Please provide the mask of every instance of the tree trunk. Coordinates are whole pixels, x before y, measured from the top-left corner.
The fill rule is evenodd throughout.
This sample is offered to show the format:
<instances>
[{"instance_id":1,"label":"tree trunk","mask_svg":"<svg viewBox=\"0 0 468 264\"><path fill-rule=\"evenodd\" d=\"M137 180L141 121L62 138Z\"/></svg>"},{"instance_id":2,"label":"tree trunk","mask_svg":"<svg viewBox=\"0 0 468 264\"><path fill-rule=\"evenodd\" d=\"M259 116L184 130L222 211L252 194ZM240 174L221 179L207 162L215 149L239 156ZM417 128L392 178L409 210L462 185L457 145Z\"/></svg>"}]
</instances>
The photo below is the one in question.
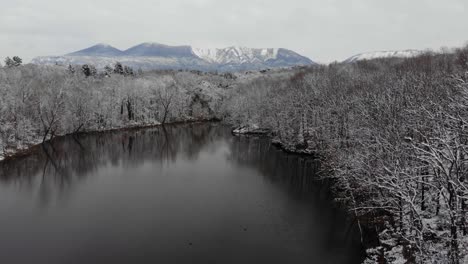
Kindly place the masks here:
<instances>
[{"instance_id":1,"label":"tree trunk","mask_svg":"<svg viewBox=\"0 0 468 264\"><path fill-rule=\"evenodd\" d=\"M464 197L462 195L460 199L461 201L461 226L464 237L465 236L468 234L466 223L466 202Z\"/></svg>"},{"instance_id":2,"label":"tree trunk","mask_svg":"<svg viewBox=\"0 0 468 264\"><path fill-rule=\"evenodd\" d=\"M454 190L453 186L450 182L448 185L449 199L449 207L450 213L449 211L450 219L450 224L451 240L450 245L451 243L450 255L452 263L457 264L459 264L458 249L458 243L457 224L456 209L457 205L456 200L456 194Z\"/></svg>"},{"instance_id":3,"label":"tree trunk","mask_svg":"<svg viewBox=\"0 0 468 264\"><path fill-rule=\"evenodd\" d=\"M440 184L437 184L438 190L437 188L436 203L436 215L437 217L440 213L440 207L441 209L440 203L440 199L441 191L440 193L441 188ZM440 169L437 169L437 171L434 170L435 173L435 177L440 177Z\"/></svg>"},{"instance_id":4,"label":"tree trunk","mask_svg":"<svg viewBox=\"0 0 468 264\"><path fill-rule=\"evenodd\" d=\"M130 99L127 99L127 106L128 118L129 120L133 120L133 113L132 104Z\"/></svg>"},{"instance_id":5,"label":"tree trunk","mask_svg":"<svg viewBox=\"0 0 468 264\"><path fill-rule=\"evenodd\" d=\"M422 175L421 191L421 211L425 211L426 210L425 201L425 177L423 176Z\"/></svg>"},{"instance_id":6,"label":"tree trunk","mask_svg":"<svg viewBox=\"0 0 468 264\"><path fill-rule=\"evenodd\" d=\"M400 231L403 232L403 202L401 196L399 199L399 205L400 209L399 214L399 221Z\"/></svg>"},{"instance_id":7,"label":"tree trunk","mask_svg":"<svg viewBox=\"0 0 468 264\"><path fill-rule=\"evenodd\" d=\"M166 122L167 116L167 112L169 112L165 109L164 108L164 113L162 123L163 124L167 123Z\"/></svg>"}]
</instances>

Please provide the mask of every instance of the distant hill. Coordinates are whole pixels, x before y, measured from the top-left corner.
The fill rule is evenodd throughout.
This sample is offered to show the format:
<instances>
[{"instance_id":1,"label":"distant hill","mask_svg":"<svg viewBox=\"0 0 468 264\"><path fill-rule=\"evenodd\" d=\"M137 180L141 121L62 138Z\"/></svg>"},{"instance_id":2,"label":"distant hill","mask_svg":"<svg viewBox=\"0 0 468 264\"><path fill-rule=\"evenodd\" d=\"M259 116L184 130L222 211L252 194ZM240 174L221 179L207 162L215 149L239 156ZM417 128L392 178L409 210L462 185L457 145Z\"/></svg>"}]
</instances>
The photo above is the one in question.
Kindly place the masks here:
<instances>
[{"instance_id":1,"label":"distant hill","mask_svg":"<svg viewBox=\"0 0 468 264\"><path fill-rule=\"evenodd\" d=\"M111 46L106 44L98 44L91 47L71 53L70 53L65 56L122 56L123 52L122 51Z\"/></svg>"},{"instance_id":2,"label":"distant hill","mask_svg":"<svg viewBox=\"0 0 468 264\"><path fill-rule=\"evenodd\" d=\"M103 68L107 65L112 65L118 61L128 66L145 70L160 69L182 69L212 71L227 71L258 70L270 68L276 68L311 65L315 64L312 60L293 51L285 49L267 48L263 49L240 47L232 47L216 49L194 48L190 46L172 46L156 43L143 43L123 51L106 44L99 44L74 52L61 56L50 56L33 58L32 63L37 64L57 64L61 65L76 64L92 64L99 68Z\"/></svg>"},{"instance_id":3,"label":"distant hill","mask_svg":"<svg viewBox=\"0 0 468 264\"><path fill-rule=\"evenodd\" d=\"M415 57L422 54L423 52L424 51L416 50L405 50L401 51L380 51L363 53L355 55L349 58L344 61L346 63L357 62L355 61L369 60L383 58L393 58L391 57L400 58L406 58Z\"/></svg>"}]
</instances>

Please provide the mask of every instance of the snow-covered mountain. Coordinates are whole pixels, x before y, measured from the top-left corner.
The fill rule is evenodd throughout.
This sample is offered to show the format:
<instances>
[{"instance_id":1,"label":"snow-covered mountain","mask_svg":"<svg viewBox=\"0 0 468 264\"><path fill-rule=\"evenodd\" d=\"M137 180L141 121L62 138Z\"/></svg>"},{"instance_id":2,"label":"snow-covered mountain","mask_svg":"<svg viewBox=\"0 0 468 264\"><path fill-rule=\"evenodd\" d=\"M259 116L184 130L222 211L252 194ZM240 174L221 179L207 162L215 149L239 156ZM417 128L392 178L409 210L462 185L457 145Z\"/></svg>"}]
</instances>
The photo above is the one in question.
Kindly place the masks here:
<instances>
[{"instance_id":1,"label":"snow-covered mountain","mask_svg":"<svg viewBox=\"0 0 468 264\"><path fill-rule=\"evenodd\" d=\"M262 49L239 47L232 47L217 49L193 48L190 46L171 46L155 43L143 43L123 51L106 44L98 44L91 47L61 56L52 56L38 57L32 60L32 63L39 64L57 64L61 65L76 64L92 64L99 68L103 68L107 65L112 65L117 61L129 66L146 70L157 69L191 69L189 70L219 71L260 70L260 69L286 67L315 64L313 61L290 50L269 48Z\"/></svg>"},{"instance_id":2,"label":"snow-covered mountain","mask_svg":"<svg viewBox=\"0 0 468 264\"><path fill-rule=\"evenodd\" d=\"M365 60L369 60L383 58L393 58L391 57L400 58L408 58L417 56L422 54L423 52L424 51L416 50L404 50L400 51L380 51L357 54L345 60L344 62L348 63Z\"/></svg>"},{"instance_id":3,"label":"snow-covered mountain","mask_svg":"<svg viewBox=\"0 0 468 264\"><path fill-rule=\"evenodd\" d=\"M256 49L241 47L229 47L222 49L212 49L194 48L193 53L200 58L212 63L226 64L231 63L236 63L241 64L241 63L264 62L276 58L278 54L279 49Z\"/></svg>"}]
</instances>

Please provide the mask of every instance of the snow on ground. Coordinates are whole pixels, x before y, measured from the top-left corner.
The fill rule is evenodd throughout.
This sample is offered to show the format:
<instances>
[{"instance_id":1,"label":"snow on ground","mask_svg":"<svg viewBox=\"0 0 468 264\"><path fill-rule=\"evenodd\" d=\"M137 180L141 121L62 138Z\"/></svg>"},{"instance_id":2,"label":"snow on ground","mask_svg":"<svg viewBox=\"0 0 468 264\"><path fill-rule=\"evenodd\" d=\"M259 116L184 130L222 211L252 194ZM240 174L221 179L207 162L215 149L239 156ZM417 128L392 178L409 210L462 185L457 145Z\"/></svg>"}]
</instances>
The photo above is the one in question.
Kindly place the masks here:
<instances>
[{"instance_id":1,"label":"snow on ground","mask_svg":"<svg viewBox=\"0 0 468 264\"><path fill-rule=\"evenodd\" d=\"M385 257L388 262L388 263L395 264L405 264L406 262L405 258L403 256L403 246L398 246L393 248L391 248L393 249L385 253Z\"/></svg>"},{"instance_id":2,"label":"snow on ground","mask_svg":"<svg viewBox=\"0 0 468 264\"><path fill-rule=\"evenodd\" d=\"M233 130L232 132L236 134L247 134L259 128L260 127L256 124L254 124L250 125L242 126Z\"/></svg>"},{"instance_id":3,"label":"snow on ground","mask_svg":"<svg viewBox=\"0 0 468 264\"><path fill-rule=\"evenodd\" d=\"M250 124L248 125L241 126L231 131L235 134L266 134L270 131L267 129L260 128L257 124Z\"/></svg>"}]
</instances>

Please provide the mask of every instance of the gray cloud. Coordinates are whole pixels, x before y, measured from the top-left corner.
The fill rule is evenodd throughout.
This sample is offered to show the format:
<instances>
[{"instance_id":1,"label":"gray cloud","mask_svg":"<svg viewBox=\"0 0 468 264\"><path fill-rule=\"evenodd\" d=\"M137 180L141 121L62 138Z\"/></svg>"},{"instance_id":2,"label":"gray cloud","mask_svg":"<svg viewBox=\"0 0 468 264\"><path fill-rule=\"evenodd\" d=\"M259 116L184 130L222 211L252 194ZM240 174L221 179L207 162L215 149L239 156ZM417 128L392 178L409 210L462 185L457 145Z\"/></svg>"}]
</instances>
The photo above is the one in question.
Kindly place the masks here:
<instances>
[{"instance_id":1,"label":"gray cloud","mask_svg":"<svg viewBox=\"0 0 468 264\"><path fill-rule=\"evenodd\" d=\"M200 47L222 47L234 45L253 47L281 47L294 50L317 61L324 62L343 59L360 52L379 50L439 48L443 46L462 46L468 38L467 0L384 0L291 0L287 1L235 0L165 0L161 1L147 0L134 1L126 0L87 0L75 1L53 0L18 0L12 1L0 0L0 57L19 55L27 60L40 55L60 55L98 43L107 43L123 49L142 42L151 41L173 45L185 44Z\"/></svg>"}]
</instances>

